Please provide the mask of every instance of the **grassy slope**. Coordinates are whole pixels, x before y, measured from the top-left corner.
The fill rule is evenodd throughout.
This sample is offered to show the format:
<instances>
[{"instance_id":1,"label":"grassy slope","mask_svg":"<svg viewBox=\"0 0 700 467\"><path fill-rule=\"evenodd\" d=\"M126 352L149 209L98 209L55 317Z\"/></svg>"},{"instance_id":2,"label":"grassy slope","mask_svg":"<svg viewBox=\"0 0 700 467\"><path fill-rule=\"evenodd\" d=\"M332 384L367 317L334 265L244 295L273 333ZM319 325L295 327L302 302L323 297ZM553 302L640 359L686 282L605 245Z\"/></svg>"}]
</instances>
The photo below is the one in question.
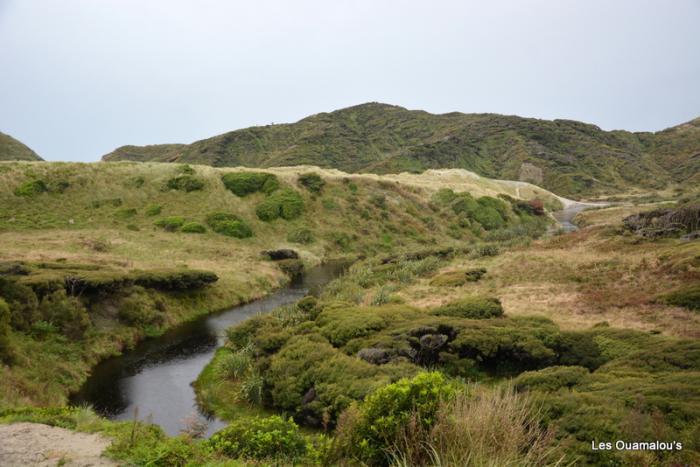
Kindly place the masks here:
<instances>
[{"instance_id":1,"label":"grassy slope","mask_svg":"<svg viewBox=\"0 0 700 467\"><path fill-rule=\"evenodd\" d=\"M220 280L195 297L163 296L167 306L166 327L206 312L227 307L261 296L288 279L273 263L261 259L260 250L275 248L295 248L307 264L315 264L327 258L453 244L475 238L466 228L455 238L456 216L450 211L435 212L427 201L439 185L429 177L424 183L413 177L405 185L371 176L353 176L348 180L343 173L320 171L327 183L320 195L314 196L296 185L297 169L275 169L282 183L295 187L304 196L306 211L298 220L262 222L255 216L255 206L264 199L263 193L240 198L225 189L219 177L224 173L237 170L197 166L195 176L204 181L204 190L187 193L163 189L167 180L179 174L181 166L172 164L90 163L0 163L0 262L14 261L95 266L100 274L116 275L135 270L174 269L184 268L214 271ZM21 356L15 368L1 367L0 391L4 403L63 404L68 391L77 389L94 363L145 336L144 329L122 326L115 321L116 304L102 303L90 312L94 327L84 342L43 342L15 332L11 340ZM203 223L208 212L223 211L238 214L254 229L253 238L233 239L208 230L205 234L169 233L154 227L154 221L173 215ZM508 184L459 176L455 186L482 194L514 193ZM15 189L30 180L43 180L49 191L31 196L16 196ZM311 229L316 240L306 246L287 242L288 233L302 227ZM149 216L146 211L152 205L162 206L161 214ZM64 376L55 379L44 369L52 368ZM38 268L33 274L62 274ZM519 194L532 197L535 187Z\"/></svg>"},{"instance_id":2,"label":"grassy slope","mask_svg":"<svg viewBox=\"0 0 700 467\"><path fill-rule=\"evenodd\" d=\"M0 132L0 161L24 160L27 161L38 161L42 160L34 151L19 141L4 133Z\"/></svg>"},{"instance_id":3,"label":"grassy slope","mask_svg":"<svg viewBox=\"0 0 700 467\"><path fill-rule=\"evenodd\" d=\"M124 146L105 156L105 160L176 161L223 166L267 167L305 164L336 168L351 172L393 173L441 168L463 168L491 178L530 180L562 195L577 196L619 192L635 188L661 188L670 182L691 183L700 169L696 155L700 149L700 131L697 120L659 133L632 133L624 131L604 131L593 125L567 120L550 121L493 114L469 114L453 113L438 115L383 104L371 103L311 116L293 124L270 125L237 130L187 145Z\"/></svg>"}]
</instances>

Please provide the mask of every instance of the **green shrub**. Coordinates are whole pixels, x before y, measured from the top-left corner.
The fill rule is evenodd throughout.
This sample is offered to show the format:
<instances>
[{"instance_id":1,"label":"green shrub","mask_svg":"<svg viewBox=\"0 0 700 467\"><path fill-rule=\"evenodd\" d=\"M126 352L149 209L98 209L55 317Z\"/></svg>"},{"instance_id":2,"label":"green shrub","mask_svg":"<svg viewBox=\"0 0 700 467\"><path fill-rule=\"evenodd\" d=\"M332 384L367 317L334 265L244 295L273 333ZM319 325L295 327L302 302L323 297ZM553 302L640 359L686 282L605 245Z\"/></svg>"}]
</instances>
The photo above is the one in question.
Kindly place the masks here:
<instances>
[{"instance_id":1,"label":"green shrub","mask_svg":"<svg viewBox=\"0 0 700 467\"><path fill-rule=\"evenodd\" d=\"M171 216L159 220L154 223L154 225L165 230L169 232L174 232L180 229L185 223L184 217L180 216Z\"/></svg>"},{"instance_id":2,"label":"green shrub","mask_svg":"<svg viewBox=\"0 0 700 467\"><path fill-rule=\"evenodd\" d=\"M63 334L72 339L81 339L91 323L86 309L82 303L76 298L67 296L65 290L60 289L42 298L39 309L43 319L59 328Z\"/></svg>"},{"instance_id":3,"label":"green shrub","mask_svg":"<svg viewBox=\"0 0 700 467\"><path fill-rule=\"evenodd\" d=\"M455 200L457 196L452 189L444 188L439 190L434 194L432 195L431 200L432 202L441 206L447 205L451 203Z\"/></svg>"},{"instance_id":4,"label":"green shrub","mask_svg":"<svg viewBox=\"0 0 700 467\"><path fill-rule=\"evenodd\" d=\"M14 353L11 346L9 337L11 329L10 325L11 317L11 313L9 305L0 297L0 363L9 363L13 361L14 357Z\"/></svg>"},{"instance_id":5,"label":"green shrub","mask_svg":"<svg viewBox=\"0 0 700 467\"><path fill-rule=\"evenodd\" d=\"M204 181L194 176L190 175L182 175L172 178L167 181L166 187L171 190L175 190L189 192L202 190L204 187Z\"/></svg>"},{"instance_id":6,"label":"green shrub","mask_svg":"<svg viewBox=\"0 0 700 467\"><path fill-rule=\"evenodd\" d=\"M448 316L471 319L488 319L503 316L503 309L500 302L497 298L483 297L468 297L447 304L439 307L432 310L432 314L440 316Z\"/></svg>"},{"instance_id":7,"label":"green shrub","mask_svg":"<svg viewBox=\"0 0 700 467\"><path fill-rule=\"evenodd\" d=\"M237 238L250 238L253 234L252 229L239 217L237 215L223 212L210 213L206 218L206 223L216 232L220 234Z\"/></svg>"},{"instance_id":8,"label":"green shrub","mask_svg":"<svg viewBox=\"0 0 700 467\"><path fill-rule=\"evenodd\" d=\"M700 310L700 285L693 286L682 288L662 296L662 301L670 305L684 307L693 310Z\"/></svg>"},{"instance_id":9,"label":"green shrub","mask_svg":"<svg viewBox=\"0 0 700 467\"><path fill-rule=\"evenodd\" d=\"M276 262L277 266L284 272L288 275L292 277L298 276L303 272L304 268L303 262L299 259L284 259Z\"/></svg>"},{"instance_id":10,"label":"green shrub","mask_svg":"<svg viewBox=\"0 0 700 467\"><path fill-rule=\"evenodd\" d=\"M183 164L177 168L178 172L187 175L193 175L195 174L195 170L191 166L187 164Z\"/></svg>"},{"instance_id":11,"label":"green shrub","mask_svg":"<svg viewBox=\"0 0 700 467\"><path fill-rule=\"evenodd\" d=\"M147 207L145 211L146 216L155 216L160 214L162 210L162 209L161 205L156 205L152 204Z\"/></svg>"},{"instance_id":12,"label":"green shrub","mask_svg":"<svg viewBox=\"0 0 700 467\"><path fill-rule=\"evenodd\" d=\"M306 452L306 440L296 424L290 419L286 419L279 416L254 417L235 420L225 428L215 433L207 442L212 450L232 458L245 458L261 460L272 459L283 459L287 461L303 456Z\"/></svg>"},{"instance_id":13,"label":"green shrub","mask_svg":"<svg viewBox=\"0 0 700 467\"><path fill-rule=\"evenodd\" d=\"M180 230L181 232L186 233L205 233L207 228L203 225L197 222L188 222L184 224L183 224Z\"/></svg>"},{"instance_id":14,"label":"green shrub","mask_svg":"<svg viewBox=\"0 0 700 467\"><path fill-rule=\"evenodd\" d=\"M304 209L304 203L303 199L299 193L291 189L284 189L276 192L272 194L256 207L256 213L259 219L269 222L274 220L280 217L286 220L291 220L300 216Z\"/></svg>"},{"instance_id":15,"label":"green shrub","mask_svg":"<svg viewBox=\"0 0 700 467\"><path fill-rule=\"evenodd\" d=\"M287 237L287 241L292 243L305 244L309 244L313 242L314 238L313 234L311 230L307 228L301 228L290 231Z\"/></svg>"},{"instance_id":16,"label":"green shrub","mask_svg":"<svg viewBox=\"0 0 700 467\"><path fill-rule=\"evenodd\" d=\"M222 176L222 181L225 187L239 197L243 197L256 192L261 192L269 194L273 192L279 188L279 182L276 175L262 172L236 172L234 173L228 173Z\"/></svg>"},{"instance_id":17,"label":"green shrub","mask_svg":"<svg viewBox=\"0 0 700 467\"><path fill-rule=\"evenodd\" d=\"M118 316L121 321L128 325L141 327L149 325L159 325L163 323L164 317L161 311L149 294L141 287L134 287L129 295L121 298L119 306Z\"/></svg>"},{"instance_id":18,"label":"green shrub","mask_svg":"<svg viewBox=\"0 0 700 467\"><path fill-rule=\"evenodd\" d=\"M436 276L431 280L430 284L434 286L445 287L455 287L463 285L467 282L475 282L480 280L482 276L486 273L486 269L482 268L474 268L474 269L454 271L445 272Z\"/></svg>"},{"instance_id":19,"label":"green shrub","mask_svg":"<svg viewBox=\"0 0 700 467\"><path fill-rule=\"evenodd\" d=\"M556 391L561 388L570 388L580 383L584 378L590 374L588 369L580 366L554 366L535 371L530 371L520 374L514 381L515 386L518 390L533 389L550 392Z\"/></svg>"},{"instance_id":20,"label":"green shrub","mask_svg":"<svg viewBox=\"0 0 700 467\"><path fill-rule=\"evenodd\" d=\"M135 216L137 214L137 210L134 208L126 208L122 209L116 210L114 216L119 219L128 219Z\"/></svg>"},{"instance_id":21,"label":"green shrub","mask_svg":"<svg viewBox=\"0 0 700 467\"><path fill-rule=\"evenodd\" d=\"M311 172L309 173L300 174L298 178L298 183L313 193L318 194L320 193L325 185L325 181L316 173Z\"/></svg>"},{"instance_id":22,"label":"green shrub","mask_svg":"<svg viewBox=\"0 0 700 467\"><path fill-rule=\"evenodd\" d=\"M5 301L9 305L11 317L10 322L12 328L21 331L27 331L31 328L32 324L40 319L40 314L38 308L39 302L37 297L33 290L29 287L11 280L0 277L0 295Z\"/></svg>"},{"instance_id":23,"label":"green shrub","mask_svg":"<svg viewBox=\"0 0 700 467\"><path fill-rule=\"evenodd\" d=\"M20 186L15 189L14 194L18 196L30 197L39 194L47 192L48 188L46 184L43 180L37 179L39 180L32 180L24 182Z\"/></svg>"},{"instance_id":24,"label":"green shrub","mask_svg":"<svg viewBox=\"0 0 700 467\"><path fill-rule=\"evenodd\" d=\"M352 456L370 465L386 465L390 463L389 452L391 448L399 444L404 428L411 422L418 423L426 431L432 426L441 403L452 397L455 391L440 372L422 372L410 379L405 378L379 389L367 397L360 406L358 418L350 429L349 441L352 445L346 447Z\"/></svg>"}]
</instances>

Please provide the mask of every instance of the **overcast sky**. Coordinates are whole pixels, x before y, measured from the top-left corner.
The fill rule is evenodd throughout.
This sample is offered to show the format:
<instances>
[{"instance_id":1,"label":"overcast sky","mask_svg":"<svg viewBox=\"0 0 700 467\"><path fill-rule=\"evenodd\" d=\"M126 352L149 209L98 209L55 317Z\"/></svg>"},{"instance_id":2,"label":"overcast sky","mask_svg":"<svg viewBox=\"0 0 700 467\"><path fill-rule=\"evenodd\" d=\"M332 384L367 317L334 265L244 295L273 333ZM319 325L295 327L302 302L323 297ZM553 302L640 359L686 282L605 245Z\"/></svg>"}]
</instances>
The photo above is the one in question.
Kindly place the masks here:
<instances>
[{"instance_id":1,"label":"overcast sky","mask_svg":"<svg viewBox=\"0 0 700 467\"><path fill-rule=\"evenodd\" d=\"M373 100L433 112L493 112L543 118L569 118L597 124L604 129L659 130L700 116L700 0L408 1L351 1L77 0L0 0L0 130L22 140L46 159L92 161L121 145L192 141L247 126L295 121L308 115Z\"/></svg>"}]
</instances>

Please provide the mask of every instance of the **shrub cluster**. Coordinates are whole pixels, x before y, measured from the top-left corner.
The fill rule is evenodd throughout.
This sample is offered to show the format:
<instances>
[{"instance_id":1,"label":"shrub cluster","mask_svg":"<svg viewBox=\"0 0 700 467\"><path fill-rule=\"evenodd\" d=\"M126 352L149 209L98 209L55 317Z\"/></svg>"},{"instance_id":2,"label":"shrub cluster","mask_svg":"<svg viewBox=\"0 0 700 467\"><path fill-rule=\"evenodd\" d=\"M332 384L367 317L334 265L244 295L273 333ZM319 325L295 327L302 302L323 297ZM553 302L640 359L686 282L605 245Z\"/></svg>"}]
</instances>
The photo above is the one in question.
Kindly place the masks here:
<instances>
[{"instance_id":1,"label":"shrub cluster","mask_svg":"<svg viewBox=\"0 0 700 467\"><path fill-rule=\"evenodd\" d=\"M268 417L253 417L235 420L225 428L215 433L207 442L212 450L231 458L245 458L259 460L284 460L289 461L306 455L307 445L306 440L293 420L276 416Z\"/></svg>"},{"instance_id":2,"label":"shrub cluster","mask_svg":"<svg viewBox=\"0 0 700 467\"><path fill-rule=\"evenodd\" d=\"M298 183L307 189L311 192L317 194L321 193L325 185L325 181L317 173L311 172L309 173L300 174L298 178Z\"/></svg>"},{"instance_id":3,"label":"shrub cluster","mask_svg":"<svg viewBox=\"0 0 700 467\"><path fill-rule=\"evenodd\" d=\"M291 220L300 216L304 209L304 203L303 199L299 193L291 189L285 189L274 192L256 207L256 213L259 219L267 222L272 221L278 218L282 218L286 220Z\"/></svg>"},{"instance_id":4,"label":"shrub cluster","mask_svg":"<svg viewBox=\"0 0 700 467\"><path fill-rule=\"evenodd\" d=\"M473 269L453 271L442 273L436 276L431 280L430 284L434 286L445 287L456 287L461 286L468 282L476 282L480 280L486 272L486 268L473 268Z\"/></svg>"},{"instance_id":5,"label":"shrub cluster","mask_svg":"<svg viewBox=\"0 0 700 467\"><path fill-rule=\"evenodd\" d=\"M198 222L185 222L180 229L181 232L186 233L206 233L206 227Z\"/></svg>"},{"instance_id":6,"label":"shrub cluster","mask_svg":"<svg viewBox=\"0 0 700 467\"><path fill-rule=\"evenodd\" d=\"M220 234L237 238L248 238L253 236L253 231L241 218L234 214L219 212L208 214L205 221L212 229L214 231Z\"/></svg>"},{"instance_id":7,"label":"shrub cluster","mask_svg":"<svg viewBox=\"0 0 700 467\"><path fill-rule=\"evenodd\" d=\"M179 230L186 222L184 216L170 216L165 218L160 219L154 223L155 226L169 232L175 232Z\"/></svg>"},{"instance_id":8,"label":"shrub cluster","mask_svg":"<svg viewBox=\"0 0 700 467\"><path fill-rule=\"evenodd\" d=\"M448 316L471 319L486 319L499 317L503 316L503 309L500 302L497 298L487 297L467 297L433 309L432 313L439 316Z\"/></svg>"},{"instance_id":9,"label":"shrub cluster","mask_svg":"<svg viewBox=\"0 0 700 467\"><path fill-rule=\"evenodd\" d=\"M693 286L685 287L666 294L661 297L662 301L670 305L678 306L687 308L691 310L700 310L700 285L695 285Z\"/></svg>"},{"instance_id":10,"label":"shrub cluster","mask_svg":"<svg viewBox=\"0 0 700 467\"><path fill-rule=\"evenodd\" d=\"M16 188L14 192L15 196L29 197L43 193L48 192L48 187L46 183L40 179L35 180L30 180L23 183Z\"/></svg>"},{"instance_id":11,"label":"shrub cluster","mask_svg":"<svg viewBox=\"0 0 700 467\"><path fill-rule=\"evenodd\" d=\"M287 241L292 243L305 244L309 244L313 242L314 238L313 234L311 230L307 228L301 228L290 231L287 237Z\"/></svg>"},{"instance_id":12,"label":"shrub cluster","mask_svg":"<svg viewBox=\"0 0 700 467\"><path fill-rule=\"evenodd\" d=\"M222 181L225 187L239 197L243 197L253 193L260 192L270 194L279 188L279 179L273 174L261 172L235 172L233 173L228 173L222 176Z\"/></svg>"},{"instance_id":13,"label":"shrub cluster","mask_svg":"<svg viewBox=\"0 0 700 467\"><path fill-rule=\"evenodd\" d=\"M194 191L198 191L203 189L205 185L204 181L201 179L192 175L185 174L169 179L166 184L167 189L174 190L183 191L188 193Z\"/></svg>"}]
</instances>

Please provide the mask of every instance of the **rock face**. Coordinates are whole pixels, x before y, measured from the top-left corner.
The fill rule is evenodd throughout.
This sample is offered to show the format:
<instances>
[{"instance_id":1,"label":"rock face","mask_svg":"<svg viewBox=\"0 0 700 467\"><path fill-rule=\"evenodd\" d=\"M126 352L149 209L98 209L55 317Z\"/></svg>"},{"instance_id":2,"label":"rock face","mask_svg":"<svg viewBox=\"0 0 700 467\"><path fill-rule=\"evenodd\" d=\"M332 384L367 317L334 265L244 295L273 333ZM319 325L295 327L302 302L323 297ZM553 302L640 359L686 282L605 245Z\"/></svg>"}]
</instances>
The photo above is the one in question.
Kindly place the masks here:
<instances>
[{"instance_id":1,"label":"rock face","mask_svg":"<svg viewBox=\"0 0 700 467\"><path fill-rule=\"evenodd\" d=\"M693 232L700 230L700 204L692 204L674 208L658 209L640 213L629 216L622 220L626 229L646 238L677 237L687 232L688 240L693 239Z\"/></svg>"},{"instance_id":2,"label":"rock face","mask_svg":"<svg viewBox=\"0 0 700 467\"><path fill-rule=\"evenodd\" d=\"M0 425L0 466L52 466L61 465L77 467L93 466L98 467L117 466L117 463L101 456L104 451L112 442L97 434L75 432L62 428L33 423L15 423L7 425Z\"/></svg>"},{"instance_id":3,"label":"rock face","mask_svg":"<svg viewBox=\"0 0 700 467\"><path fill-rule=\"evenodd\" d=\"M279 249L275 250L263 250L260 254L271 259L269 260L278 261L288 259L298 259L299 257L298 253L291 249Z\"/></svg>"}]
</instances>

